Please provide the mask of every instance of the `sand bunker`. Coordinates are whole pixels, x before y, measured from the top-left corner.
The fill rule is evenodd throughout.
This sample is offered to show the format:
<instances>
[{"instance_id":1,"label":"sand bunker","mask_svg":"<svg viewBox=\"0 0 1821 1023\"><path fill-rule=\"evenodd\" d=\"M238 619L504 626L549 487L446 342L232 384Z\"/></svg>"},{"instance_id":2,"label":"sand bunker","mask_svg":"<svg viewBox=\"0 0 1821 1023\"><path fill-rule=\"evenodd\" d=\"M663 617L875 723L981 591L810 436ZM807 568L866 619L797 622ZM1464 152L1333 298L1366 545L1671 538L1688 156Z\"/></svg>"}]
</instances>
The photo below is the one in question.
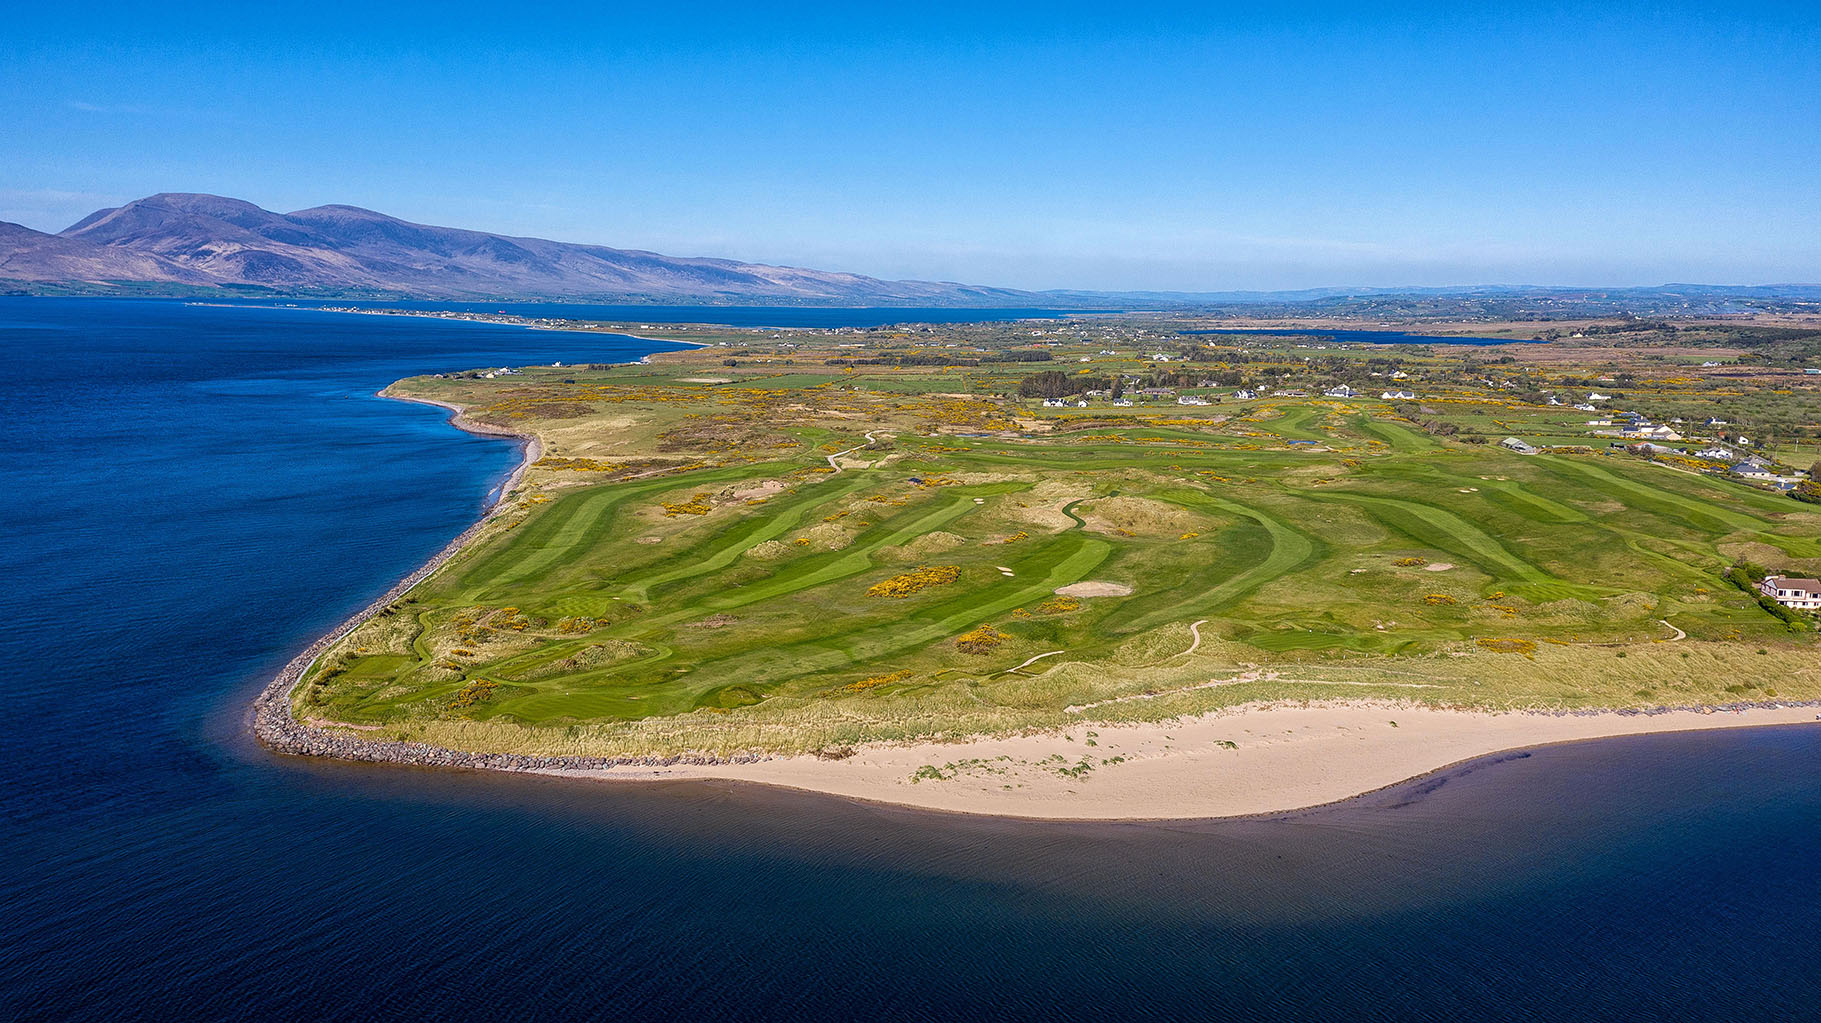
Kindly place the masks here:
<instances>
[{"instance_id":1,"label":"sand bunker","mask_svg":"<svg viewBox=\"0 0 1821 1023\"><path fill-rule=\"evenodd\" d=\"M1440 572L1450 570L1456 567L1453 563L1437 562L1424 566L1424 571L1435 572Z\"/></svg>"},{"instance_id":2,"label":"sand bunker","mask_svg":"<svg viewBox=\"0 0 1821 1023\"><path fill-rule=\"evenodd\" d=\"M1133 592L1132 587L1123 584L1101 581L1083 581L1059 588L1054 591L1057 595L1075 597L1125 596Z\"/></svg>"},{"instance_id":3,"label":"sand bunker","mask_svg":"<svg viewBox=\"0 0 1821 1023\"><path fill-rule=\"evenodd\" d=\"M736 500L744 501L764 499L775 495L785 490L787 486L782 480L768 479L753 485L731 490L731 497Z\"/></svg>"},{"instance_id":4,"label":"sand bunker","mask_svg":"<svg viewBox=\"0 0 1821 1023\"><path fill-rule=\"evenodd\" d=\"M723 384L732 382L731 378L715 377L686 377L684 378L678 378L678 382L687 383L712 384Z\"/></svg>"}]
</instances>

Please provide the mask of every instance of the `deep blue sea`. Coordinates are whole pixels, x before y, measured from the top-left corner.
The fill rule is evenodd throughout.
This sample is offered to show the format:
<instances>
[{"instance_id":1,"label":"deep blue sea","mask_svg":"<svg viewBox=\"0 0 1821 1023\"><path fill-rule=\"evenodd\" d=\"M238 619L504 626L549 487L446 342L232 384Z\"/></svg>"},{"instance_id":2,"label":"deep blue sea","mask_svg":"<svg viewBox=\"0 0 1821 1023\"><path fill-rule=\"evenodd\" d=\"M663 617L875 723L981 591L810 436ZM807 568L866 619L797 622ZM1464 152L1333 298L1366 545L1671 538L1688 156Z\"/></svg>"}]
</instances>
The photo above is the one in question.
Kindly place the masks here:
<instances>
[{"instance_id":1,"label":"deep blue sea","mask_svg":"<svg viewBox=\"0 0 1821 1023\"><path fill-rule=\"evenodd\" d=\"M652 343L444 321L116 300L0 299L0 351L11 442L0 447L0 755L0 1019L549 1020L842 1020L859 1019L1786 1020L1821 1014L1821 728L1806 726L1576 744L1490 761L1328 809L1244 822L1079 825L951 817L720 783L619 786L300 761L267 755L245 735L244 704L295 651L407 572L470 522L516 457L510 444L457 433L436 410L372 397L402 374L488 365L635 359Z\"/></svg>"},{"instance_id":2,"label":"deep blue sea","mask_svg":"<svg viewBox=\"0 0 1821 1023\"><path fill-rule=\"evenodd\" d=\"M955 324L1041 318L1054 318L1118 311L1108 310L1018 308L821 307L807 306L693 306L625 305L547 302L356 301L357 300L300 300L289 304L303 308L328 306L414 310L451 310L474 313L503 313L511 315L640 324L706 323L759 328L865 328L908 323ZM274 304L272 300L247 299L245 303Z\"/></svg>"}]
</instances>

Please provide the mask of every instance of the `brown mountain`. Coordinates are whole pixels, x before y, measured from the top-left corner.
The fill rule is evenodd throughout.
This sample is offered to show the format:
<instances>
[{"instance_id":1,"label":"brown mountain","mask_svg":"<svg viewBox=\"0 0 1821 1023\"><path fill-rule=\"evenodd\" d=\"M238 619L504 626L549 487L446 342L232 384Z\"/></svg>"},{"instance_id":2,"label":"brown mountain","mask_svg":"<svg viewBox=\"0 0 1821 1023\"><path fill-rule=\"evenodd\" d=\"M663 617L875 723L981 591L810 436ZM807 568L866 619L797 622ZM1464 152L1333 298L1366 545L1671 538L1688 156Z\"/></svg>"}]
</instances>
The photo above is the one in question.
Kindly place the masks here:
<instances>
[{"instance_id":1,"label":"brown mountain","mask_svg":"<svg viewBox=\"0 0 1821 1023\"><path fill-rule=\"evenodd\" d=\"M167 192L92 214L55 236L0 222L0 284L26 290L131 288L135 292L214 290L310 295L361 293L437 298L548 298L698 302L979 305L1028 303L1039 299L1034 293L939 282L881 280L860 275L705 258L691 258L415 224L354 206L328 205L281 215L234 198Z\"/></svg>"}]
</instances>

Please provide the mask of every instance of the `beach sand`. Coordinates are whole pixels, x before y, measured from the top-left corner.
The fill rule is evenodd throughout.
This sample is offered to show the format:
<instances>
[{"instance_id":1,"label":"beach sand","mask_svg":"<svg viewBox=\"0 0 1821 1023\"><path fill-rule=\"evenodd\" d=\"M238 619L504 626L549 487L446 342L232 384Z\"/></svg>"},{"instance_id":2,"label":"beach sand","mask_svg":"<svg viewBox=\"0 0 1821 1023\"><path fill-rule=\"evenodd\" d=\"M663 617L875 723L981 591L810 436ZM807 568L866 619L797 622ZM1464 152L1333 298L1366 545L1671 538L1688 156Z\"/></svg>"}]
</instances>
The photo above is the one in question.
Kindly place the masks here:
<instances>
[{"instance_id":1,"label":"beach sand","mask_svg":"<svg viewBox=\"0 0 1821 1023\"><path fill-rule=\"evenodd\" d=\"M1807 722L1819 727L1817 707L1758 707L1736 710L1566 714L1462 712L1383 704L1337 703L1328 705L1247 707L1161 724L1079 726L1058 733L954 743L860 747L848 758L783 757L744 764L553 771L545 773L610 780L725 779L768 784L853 798L944 811L1043 819L1088 820L1217 818L1286 811L1339 801L1490 754L1554 743L1622 735Z\"/></svg>"}]
</instances>

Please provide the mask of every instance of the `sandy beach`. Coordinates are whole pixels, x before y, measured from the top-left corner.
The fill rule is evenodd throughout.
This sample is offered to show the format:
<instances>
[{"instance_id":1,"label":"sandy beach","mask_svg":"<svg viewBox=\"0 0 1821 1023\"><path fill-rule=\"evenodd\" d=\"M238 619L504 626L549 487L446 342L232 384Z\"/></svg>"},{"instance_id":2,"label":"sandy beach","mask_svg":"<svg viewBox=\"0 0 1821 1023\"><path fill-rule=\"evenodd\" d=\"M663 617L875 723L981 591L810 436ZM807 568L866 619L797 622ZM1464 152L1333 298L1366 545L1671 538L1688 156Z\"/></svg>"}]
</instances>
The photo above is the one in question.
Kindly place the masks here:
<instances>
[{"instance_id":1,"label":"sandy beach","mask_svg":"<svg viewBox=\"0 0 1821 1023\"><path fill-rule=\"evenodd\" d=\"M1406 705L1339 703L1329 705L1245 707L1166 724L1079 726L1060 733L938 744L862 747L843 760L785 756L751 763L545 771L560 776L608 780L723 779L766 784L933 810L1024 818L1068 820L1201 819L1287 811L1340 801L1498 752L1563 742L1648 733L1820 722L1816 706L1584 714L1494 713L1438 710Z\"/></svg>"}]
</instances>

